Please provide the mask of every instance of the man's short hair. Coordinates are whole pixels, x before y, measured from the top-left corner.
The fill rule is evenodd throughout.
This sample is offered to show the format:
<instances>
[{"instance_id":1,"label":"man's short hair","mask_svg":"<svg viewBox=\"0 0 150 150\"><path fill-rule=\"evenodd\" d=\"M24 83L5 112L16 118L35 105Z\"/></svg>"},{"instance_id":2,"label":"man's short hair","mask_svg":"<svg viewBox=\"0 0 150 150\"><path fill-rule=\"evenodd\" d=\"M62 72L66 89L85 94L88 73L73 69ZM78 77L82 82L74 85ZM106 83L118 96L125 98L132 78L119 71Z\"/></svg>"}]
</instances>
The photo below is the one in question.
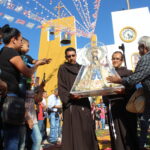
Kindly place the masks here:
<instances>
[{"instance_id":1,"label":"man's short hair","mask_svg":"<svg viewBox=\"0 0 150 150\"><path fill-rule=\"evenodd\" d=\"M66 55L68 51L74 51L76 54L76 49L72 47L70 47L65 50L65 55Z\"/></svg>"},{"instance_id":2,"label":"man's short hair","mask_svg":"<svg viewBox=\"0 0 150 150\"><path fill-rule=\"evenodd\" d=\"M124 54L120 51L115 51L112 55L113 58L113 55L119 53L121 55L121 59L123 62L124 58Z\"/></svg>"},{"instance_id":3,"label":"man's short hair","mask_svg":"<svg viewBox=\"0 0 150 150\"><path fill-rule=\"evenodd\" d=\"M139 39L138 44L141 45L142 45L147 48L148 51L150 51L150 36L143 36Z\"/></svg>"}]
</instances>

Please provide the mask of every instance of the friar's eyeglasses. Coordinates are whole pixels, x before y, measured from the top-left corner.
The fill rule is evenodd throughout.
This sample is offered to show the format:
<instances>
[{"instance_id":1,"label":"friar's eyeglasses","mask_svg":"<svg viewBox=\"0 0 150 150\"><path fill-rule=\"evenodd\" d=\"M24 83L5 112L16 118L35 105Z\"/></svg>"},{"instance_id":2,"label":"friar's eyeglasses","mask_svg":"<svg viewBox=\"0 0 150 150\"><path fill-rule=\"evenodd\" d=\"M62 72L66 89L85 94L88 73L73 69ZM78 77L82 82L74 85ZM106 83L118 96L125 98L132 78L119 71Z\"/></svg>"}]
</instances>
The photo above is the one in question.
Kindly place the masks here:
<instances>
[{"instance_id":1,"label":"friar's eyeglasses","mask_svg":"<svg viewBox=\"0 0 150 150\"><path fill-rule=\"evenodd\" d=\"M77 56L74 54L72 55L68 55L65 57L69 58Z\"/></svg>"},{"instance_id":2,"label":"friar's eyeglasses","mask_svg":"<svg viewBox=\"0 0 150 150\"><path fill-rule=\"evenodd\" d=\"M121 58L112 58L112 60L121 60Z\"/></svg>"}]
</instances>

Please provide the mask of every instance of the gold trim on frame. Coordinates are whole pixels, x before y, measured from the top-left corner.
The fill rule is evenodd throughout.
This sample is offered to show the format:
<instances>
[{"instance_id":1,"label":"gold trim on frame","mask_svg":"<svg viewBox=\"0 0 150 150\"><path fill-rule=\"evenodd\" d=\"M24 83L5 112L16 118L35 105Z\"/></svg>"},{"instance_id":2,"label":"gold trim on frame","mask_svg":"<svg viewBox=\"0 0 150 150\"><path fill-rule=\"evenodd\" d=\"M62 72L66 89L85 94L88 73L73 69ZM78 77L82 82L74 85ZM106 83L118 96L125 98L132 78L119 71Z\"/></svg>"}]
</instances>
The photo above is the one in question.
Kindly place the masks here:
<instances>
[{"instance_id":1,"label":"gold trim on frame","mask_svg":"<svg viewBox=\"0 0 150 150\"><path fill-rule=\"evenodd\" d=\"M122 29L121 30L119 34L120 37L122 41L129 43L135 40L137 36L137 32L136 31L133 27L127 26ZM132 39L125 39L124 35L123 37L123 32L126 30L131 30L134 34Z\"/></svg>"}]
</instances>

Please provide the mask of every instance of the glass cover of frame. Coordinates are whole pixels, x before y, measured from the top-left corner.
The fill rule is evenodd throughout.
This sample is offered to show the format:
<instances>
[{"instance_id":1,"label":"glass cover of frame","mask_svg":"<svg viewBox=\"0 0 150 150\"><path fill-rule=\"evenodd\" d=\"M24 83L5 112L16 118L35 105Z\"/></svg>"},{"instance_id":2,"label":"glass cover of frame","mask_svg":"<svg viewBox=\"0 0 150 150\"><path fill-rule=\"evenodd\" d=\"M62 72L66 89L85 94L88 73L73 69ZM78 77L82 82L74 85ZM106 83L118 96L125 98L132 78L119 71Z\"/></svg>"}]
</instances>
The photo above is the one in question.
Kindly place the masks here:
<instances>
[{"instance_id":1,"label":"glass cover of frame","mask_svg":"<svg viewBox=\"0 0 150 150\"><path fill-rule=\"evenodd\" d=\"M103 43L97 43L96 46L91 46L91 44L87 44L85 47L84 56L84 61L87 64L81 67L77 76L70 92L72 94L77 95L81 95L84 97L95 96L102 95L102 96L106 95L117 94L116 92L115 94L116 89L124 88L124 86L119 84L108 83L106 79L106 77L110 76L111 75L116 75L120 76L118 74L109 62L109 61L107 58L107 49L104 45Z\"/></svg>"}]
</instances>

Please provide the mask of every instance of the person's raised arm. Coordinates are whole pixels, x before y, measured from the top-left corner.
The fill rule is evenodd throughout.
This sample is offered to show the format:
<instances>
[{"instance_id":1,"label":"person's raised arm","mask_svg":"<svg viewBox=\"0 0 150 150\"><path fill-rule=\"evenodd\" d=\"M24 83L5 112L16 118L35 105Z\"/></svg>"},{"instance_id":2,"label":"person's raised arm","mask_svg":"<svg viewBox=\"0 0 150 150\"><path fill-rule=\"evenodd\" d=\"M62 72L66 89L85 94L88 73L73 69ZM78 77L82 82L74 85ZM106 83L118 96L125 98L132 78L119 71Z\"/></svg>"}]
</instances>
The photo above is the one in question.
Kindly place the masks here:
<instances>
[{"instance_id":1,"label":"person's raised arm","mask_svg":"<svg viewBox=\"0 0 150 150\"><path fill-rule=\"evenodd\" d=\"M42 59L37 61L33 67L29 68L27 67L20 56L16 56L12 58L11 57L10 62L23 74L25 75L23 76L30 77L31 77L38 67L38 66L50 63L46 60L48 59Z\"/></svg>"}]
</instances>

